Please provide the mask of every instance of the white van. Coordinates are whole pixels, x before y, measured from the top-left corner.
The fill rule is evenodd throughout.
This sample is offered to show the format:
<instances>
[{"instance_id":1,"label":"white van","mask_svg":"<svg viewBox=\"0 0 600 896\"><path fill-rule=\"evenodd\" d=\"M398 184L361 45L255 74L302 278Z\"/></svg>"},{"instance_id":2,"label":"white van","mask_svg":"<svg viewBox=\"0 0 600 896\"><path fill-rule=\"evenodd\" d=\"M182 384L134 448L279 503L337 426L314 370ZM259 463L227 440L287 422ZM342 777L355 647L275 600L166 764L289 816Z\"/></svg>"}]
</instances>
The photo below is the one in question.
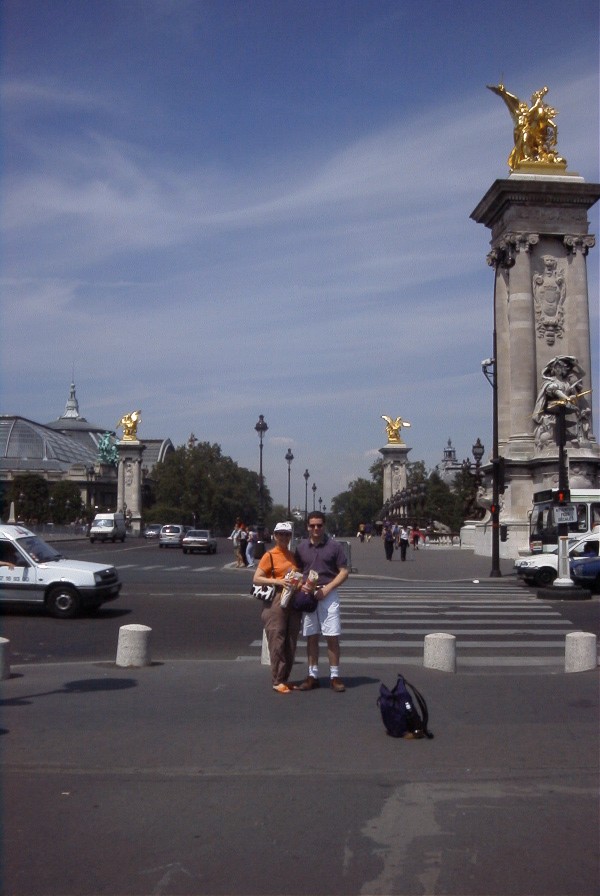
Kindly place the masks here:
<instances>
[{"instance_id":1,"label":"white van","mask_svg":"<svg viewBox=\"0 0 600 896\"><path fill-rule=\"evenodd\" d=\"M124 542L126 535L126 525L123 513L98 513L95 517L91 525L89 535L91 544L98 540L103 542L109 540L113 542L117 540Z\"/></svg>"}]
</instances>

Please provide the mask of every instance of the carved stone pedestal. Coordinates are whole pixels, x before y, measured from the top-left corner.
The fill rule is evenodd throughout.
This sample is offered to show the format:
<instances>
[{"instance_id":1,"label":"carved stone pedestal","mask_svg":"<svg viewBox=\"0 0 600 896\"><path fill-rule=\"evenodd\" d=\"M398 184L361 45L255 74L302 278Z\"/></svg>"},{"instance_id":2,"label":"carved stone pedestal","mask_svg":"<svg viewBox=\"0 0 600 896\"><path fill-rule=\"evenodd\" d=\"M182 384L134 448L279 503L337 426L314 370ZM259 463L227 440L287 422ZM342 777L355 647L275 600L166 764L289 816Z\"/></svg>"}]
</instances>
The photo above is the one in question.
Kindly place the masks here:
<instances>
[{"instance_id":1,"label":"carved stone pedestal","mask_svg":"<svg viewBox=\"0 0 600 896\"><path fill-rule=\"evenodd\" d=\"M539 412L541 397L555 358L568 355L578 363L569 383L578 383L577 411L572 410L572 428L566 445L571 474L582 487L600 487L600 450L593 432L591 393L592 379L586 257L596 240L588 231L588 211L600 197L600 184L587 184L579 176L541 175L512 173L507 179L495 181L470 217L491 229L492 239L488 263L495 268L494 313L497 346L495 372L498 395L498 455L505 458L505 493L501 499L501 524L508 524L509 542L503 546L503 556L512 557L527 547L527 522L534 491L558 485L558 451L552 414ZM486 544L480 553L487 553L490 547Z\"/></svg>"},{"instance_id":2,"label":"carved stone pedestal","mask_svg":"<svg viewBox=\"0 0 600 896\"><path fill-rule=\"evenodd\" d=\"M408 452L412 449L403 443L388 443L384 448L378 449L383 456L383 501L384 505L388 501L398 492L406 488L407 482L407 473L406 468Z\"/></svg>"},{"instance_id":3,"label":"carved stone pedestal","mask_svg":"<svg viewBox=\"0 0 600 896\"><path fill-rule=\"evenodd\" d=\"M141 530L142 512L142 456L146 446L136 440L122 440L117 442L118 458L118 494L117 509L125 514L129 525L129 532L134 535L139 535Z\"/></svg>"}]
</instances>

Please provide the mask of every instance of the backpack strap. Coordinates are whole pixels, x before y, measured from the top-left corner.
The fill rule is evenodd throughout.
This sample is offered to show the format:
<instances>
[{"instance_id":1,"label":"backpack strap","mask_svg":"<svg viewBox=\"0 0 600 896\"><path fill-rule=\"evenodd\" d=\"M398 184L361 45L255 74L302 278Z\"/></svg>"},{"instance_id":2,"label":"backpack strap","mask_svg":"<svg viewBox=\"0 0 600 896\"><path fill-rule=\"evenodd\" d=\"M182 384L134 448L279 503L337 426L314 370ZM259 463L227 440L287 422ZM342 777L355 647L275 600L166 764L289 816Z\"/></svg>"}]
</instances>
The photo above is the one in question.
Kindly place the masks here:
<instances>
[{"instance_id":1,"label":"backpack strap","mask_svg":"<svg viewBox=\"0 0 600 896\"><path fill-rule=\"evenodd\" d=\"M413 685L404 678L404 684L412 691L421 712L423 723L423 734L429 739L433 739L434 735L428 729L428 722L429 718L427 705L425 699L415 686ZM399 676L400 679L403 676Z\"/></svg>"}]
</instances>

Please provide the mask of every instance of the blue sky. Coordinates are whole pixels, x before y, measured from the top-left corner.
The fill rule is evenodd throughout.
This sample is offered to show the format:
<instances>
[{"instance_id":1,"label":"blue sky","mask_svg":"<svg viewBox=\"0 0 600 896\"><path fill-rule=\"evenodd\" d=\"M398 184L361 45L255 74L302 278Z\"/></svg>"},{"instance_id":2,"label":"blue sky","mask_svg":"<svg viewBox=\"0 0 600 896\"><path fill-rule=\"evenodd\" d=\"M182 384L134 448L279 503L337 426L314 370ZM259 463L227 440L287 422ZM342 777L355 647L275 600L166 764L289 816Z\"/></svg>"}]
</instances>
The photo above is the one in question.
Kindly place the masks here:
<instances>
[{"instance_id":1,"label":"blue sky","mask_svg":"<svg viewBox=\"0 0 600 896\"><path fill-rule=\"evenodd\" d=\"M491 447L491 390L481 373L480 361L491 354L493 276L486 264L490 233L468 217L495 179L507 176L513 126L504 104L484 87L501 81L523 99L547 83L550 103L559 110L559 151L587 181L598 181L598 13L596 0L565 2L425 2L374 0L249 2L182 0L2 0L2 301L1 410L46 423L62 414L74 369L81 412L90 420L112 428L125 411L142 409L141 438L168 436L179 445L193 432L249 468L258 468L257 415L265 415L264 475L276 502L287 502L287 448L293 449L292 502L304 506L304 469L325 503L368 469L387 439L381 415L402 416L413 425L403 433L413 459L435 466L450 436L461 460L478 436ZM598 246L588 257L596 390L598 386ZM592 233L599 234L597 207L590 216Z\"/></svg>"}]
</instances>

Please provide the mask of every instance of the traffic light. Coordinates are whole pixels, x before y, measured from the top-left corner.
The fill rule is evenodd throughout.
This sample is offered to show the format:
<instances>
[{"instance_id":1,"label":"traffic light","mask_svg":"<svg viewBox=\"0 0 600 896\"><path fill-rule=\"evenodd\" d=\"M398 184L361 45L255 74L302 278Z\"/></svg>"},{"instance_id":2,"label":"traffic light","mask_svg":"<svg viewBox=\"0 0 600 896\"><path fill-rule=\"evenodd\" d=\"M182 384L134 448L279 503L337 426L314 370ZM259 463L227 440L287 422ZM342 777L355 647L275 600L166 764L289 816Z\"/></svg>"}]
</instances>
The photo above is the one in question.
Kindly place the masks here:
<instances>
[{"instance_id":1,"label":"traffic light","mask_svg":"<svg viewBox=\"0 0 600 896\"><path fill-rule=\"evenodd\" d=\"M554 503L558 505L564 505L570 503L570 492L569 488L560 488L553 494Z\"/></svg>"}]
</instances>

